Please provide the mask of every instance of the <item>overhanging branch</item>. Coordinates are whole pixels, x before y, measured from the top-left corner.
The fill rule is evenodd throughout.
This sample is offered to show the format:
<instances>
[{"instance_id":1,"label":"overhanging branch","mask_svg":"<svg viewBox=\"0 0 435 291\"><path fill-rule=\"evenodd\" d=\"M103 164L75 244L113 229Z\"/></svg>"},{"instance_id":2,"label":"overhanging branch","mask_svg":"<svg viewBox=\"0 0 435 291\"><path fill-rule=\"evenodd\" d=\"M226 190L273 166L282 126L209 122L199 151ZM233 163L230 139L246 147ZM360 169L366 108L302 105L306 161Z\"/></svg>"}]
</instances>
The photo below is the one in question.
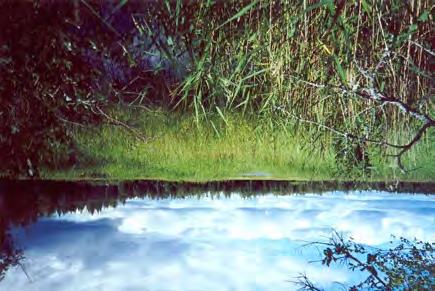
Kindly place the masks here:
<instances>
[{"instance_id":1,"label":"overhanging branch","mask_svg":"<svg viewBox=\"0 0 435 291\"><path fill-rule=\"evenodd\" d=\"M395 106L398 110L422 123L412 140L405 144L394 144L384 140L376 140L372 139L352 133L344 132L337 129L315 121L306 119L284 110L286 114L299 121L315 125L342 137L394 148L401 149L395 155L389 155L397 159L398 166L402 172L406 172L402 162L402 156L408 151L422 138L429 128L435 127L435 122L434 118L423 112L418 108L414 108L408 104L393 96L389 96L383 93L377 88L375 80L379 71L394 54L387 48L376 65L373 70L363 69L357 63L356 66L360 74L366 81L367 86L360 86L357 84L343 84L339 85L329 84L321 84L308 81L293 75L288 76L298 82L316 89L326 89L334 91L341 94L353 96L363 100L367 100L375 102L381 106L390 105Z\"/></svg>"}]
</instances>

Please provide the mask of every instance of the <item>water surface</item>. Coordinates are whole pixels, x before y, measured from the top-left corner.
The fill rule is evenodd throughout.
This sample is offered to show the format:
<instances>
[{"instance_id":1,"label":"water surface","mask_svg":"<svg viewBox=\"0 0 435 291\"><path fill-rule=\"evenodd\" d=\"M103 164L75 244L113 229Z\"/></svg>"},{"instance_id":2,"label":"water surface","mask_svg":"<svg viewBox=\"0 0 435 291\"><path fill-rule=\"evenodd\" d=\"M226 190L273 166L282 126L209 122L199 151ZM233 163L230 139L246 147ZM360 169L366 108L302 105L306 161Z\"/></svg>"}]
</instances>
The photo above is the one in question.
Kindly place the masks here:
<instances>
[{"instance_id":1,"label":"water surface","mask_svg":"<svg viewBox=\"0 0 435 291\"><path fill-rule=\"evenodd\" d=\"M9 269L0 283L0 290L283 290L292 290L296 288L290 281L303 272L321 286L329 290L340 290L341 286L336 283L351 284L365 278L359 273L352 273L342 266L326 268L319 263L321 249L304 245L311 241L324 241L330 236L332 229L354 238L356 242L379 247L387 247L392 235L435 242L435 196L391 193L380 191L332 191L319 194L289 195L276 195L268 194L245 196L234 193L230 195L219 195L208 193L180 198L130 197L116 203L109 199L109 195L86 196L85 207L77 207L77 199L55 198L49 195L38 195L37 209L27 216L24 212L12 218L7 229L11 235L15 248L23 250L24 257L19 265ZM7 199L3 199L2 210L9 203ZM15 205L13 209L21 209Z\"/></svg>"}]
</instances>

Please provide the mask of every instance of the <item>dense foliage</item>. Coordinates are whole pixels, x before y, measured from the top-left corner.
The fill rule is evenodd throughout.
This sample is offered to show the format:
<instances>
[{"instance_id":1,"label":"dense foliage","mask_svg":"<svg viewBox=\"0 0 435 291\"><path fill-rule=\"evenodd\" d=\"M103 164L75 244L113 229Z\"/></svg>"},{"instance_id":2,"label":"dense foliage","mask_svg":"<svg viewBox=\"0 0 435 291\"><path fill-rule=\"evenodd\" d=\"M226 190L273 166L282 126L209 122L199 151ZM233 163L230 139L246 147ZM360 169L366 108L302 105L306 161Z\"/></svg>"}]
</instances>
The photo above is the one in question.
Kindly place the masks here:
<instances>
[{"instance_id":1,"label":"dense foliage","mask_svg":"<svg viewBox=\"0 0 435 291\"><path fill-rule=\"evenodd\" d=\"M83 49L87 40L77 34L72 11L65 3L58 1L43 3L26 1L2 1L0 12L2 30L0 34L1 51L0 70L0 170L9 175L26 174L30 176L38 176L37 166L41 160L49 160L53 149L60 143L68 143L69 141L65 125L69 122L92 122L97 119L90 109L99 101L95 96L91 82L98 73L83 57Z\"/></svg>"},{"instance_id":2,"label":"dense foliage","mask_svg":"<svg viewBox=\"0 0 435 291\"><path fill-rule=\"evenodd\" d=\"M0 173L7 176L24 176L37 177L39 173L38 166L42 163L47 164L56 163L54 153L63 152L62 163L74 163L75 152L67 158L72 146L69 128L75 125L88 126L108 118L100 108L109 103L138 101L149 104L165 105L164 96L168 96L165 77L160 74L161 65L143 57L149 45L137 32L130 15L141 7L134 3L124 7L115 2L89 3L85 1L10 1L0 2L0 117Z\"/></svg>"},{"instance_id":3,"label":"dense foliage","mask_svg":"<svg viewBox=\"0 0 435 291\"><path fill-rule=\"evenodd\" d=\"M88 124L104 119L115 121L101 111L103 104L114 103L145 108L155 106L193 112L198 122L211 114L220 115L225 122L226 111L238 111L244 114L262 115L287 128L301 129L317 140L327 131L338 134L333 141L337 159L343 167L339 172L358 166L368 173L372 165L368 147L373 143L385 155L386 144L408 143L413 137L396 135L396 141L384 140L390 132L416 131L420 139L429 127L434 127L431 82L432 35L430 31L432 13L429 1L316 1L312 0L288 1L133 1L9 1L0 3L0 157L2 173L11 176L25 173L30 176L38 176L37 165L41 162L49 163L53 156L51 152L62 144L68 149L70 124Z\"/></svg>"}]
</instances>

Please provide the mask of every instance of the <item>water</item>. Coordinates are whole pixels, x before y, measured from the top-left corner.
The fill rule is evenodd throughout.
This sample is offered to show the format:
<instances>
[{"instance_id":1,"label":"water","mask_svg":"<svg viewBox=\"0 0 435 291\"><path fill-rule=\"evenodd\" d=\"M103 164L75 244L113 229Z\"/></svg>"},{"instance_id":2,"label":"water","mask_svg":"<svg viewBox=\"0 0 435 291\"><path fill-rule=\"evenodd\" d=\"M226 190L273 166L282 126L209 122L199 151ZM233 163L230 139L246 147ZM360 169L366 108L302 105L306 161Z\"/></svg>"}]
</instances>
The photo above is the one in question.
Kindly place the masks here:
<instances>
[{"instance_id":1,"label":"water","mask_svg":"<svg viewBox=\"0 0 435 291\"><path fill-rule=\"evenodd\" d=\"M296 286L290 282L300 273L304 273L315 282L328 290L342 290L338 283L349 284L358 282L365 278L362 273L352 272L340 265L327 268L315 261L321 258L320 249L305 244L311 241L326 241L333 229L354 238L356 242L379 247L388 247L392 235L435 242L435 196L427 195L399 194L379 191L333 191L320 194L290 195L278 195L266 194L246 197L236 194L215 196L209 193L181 198L167 197L160 199L147 196L112 199L108 193L68 199L66 195L41 194L34 196L26 194L32 207L23 207L25 198L0 199L0 209L11 208L7 230L11 235L15 249L22 249L24 257L19 265L9 269L0 283L0 290L285 290L295 290Z\"/></svg>"}]
</instances>

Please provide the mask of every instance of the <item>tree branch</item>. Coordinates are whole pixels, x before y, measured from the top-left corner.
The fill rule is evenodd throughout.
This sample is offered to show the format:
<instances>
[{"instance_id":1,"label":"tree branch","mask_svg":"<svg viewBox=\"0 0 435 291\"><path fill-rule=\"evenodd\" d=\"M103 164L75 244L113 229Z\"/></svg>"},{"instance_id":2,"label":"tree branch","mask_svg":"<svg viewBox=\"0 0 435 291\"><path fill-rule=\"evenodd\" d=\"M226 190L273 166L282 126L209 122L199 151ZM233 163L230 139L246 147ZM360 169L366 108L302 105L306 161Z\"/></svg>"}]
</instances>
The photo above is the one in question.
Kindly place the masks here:
<instances>
[{"instance_id":1,"label":"tree branch","mask_svg":"<svg viewBox=\"0 0 435 291\"><path fill-rule=\"evenodd\" d=\"M399 145L381 140L375 140L360 136L351 133L343 132L334 128L311 120L307 120L287 111L285 112L299 121L315 125L332 132L337 135L356 140L364 141L379 145L383 145L399 149L402 149L397 153L391 156L397 158L398 166L402 172L405 172L401 159L403 155L413 147L423 136L426 131L431 127L435 127L435 122L434 118L424 113L418 108L414 108L402 101L398 98L380 93L376 85L376 78L379 71L394 54L387 47L373 70L368 70L361 68L356 62L355 64L360 74L366 79L367 87L361 87L357 84L344 84L340 85L328 84L319 84L304 80L296 76L290 75L289 77L301 83L317 89L327 89L347 95L354 96L364 100L374 101L382 106L389 105L393 105L402 112L423 123L411 141L406 144Z\"/></svg>"},{"instance_id":2,"label":"tree branch","mask_svg":"<svg viewBox=\"0 0 435 291\"><path fill-rule=\"evenodd\" d=\"M97 106L95 107L98 113L105 118L111 123L122 127L129 131L130 132L138 139L143 142L147 142L148 140L149 139L136 129L117 119L107 114Z\"/></svg>"}]
</instances>

